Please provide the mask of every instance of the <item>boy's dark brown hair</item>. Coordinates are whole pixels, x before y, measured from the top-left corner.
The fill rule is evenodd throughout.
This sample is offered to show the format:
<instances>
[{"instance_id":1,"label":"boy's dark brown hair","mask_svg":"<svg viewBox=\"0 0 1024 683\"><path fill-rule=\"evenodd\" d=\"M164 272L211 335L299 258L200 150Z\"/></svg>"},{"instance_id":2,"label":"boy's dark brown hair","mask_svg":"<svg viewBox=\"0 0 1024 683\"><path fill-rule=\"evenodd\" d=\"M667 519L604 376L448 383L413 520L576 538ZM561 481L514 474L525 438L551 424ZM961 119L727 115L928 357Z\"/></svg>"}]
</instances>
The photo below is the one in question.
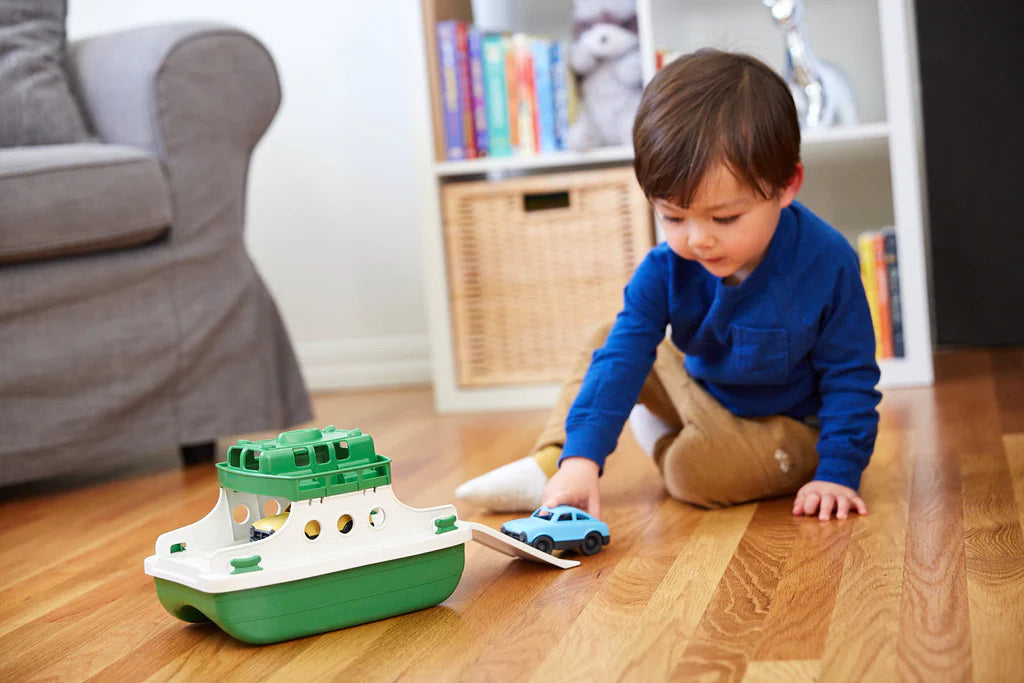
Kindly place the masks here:
<instances>
[{"instance_id":1,"label":"boy's dark brown hair","mask_svg":"<svg viewBox=\"0 0 1024 683\"><path fill-rule=\"evenodd\" d=\"M792 177L800 160L800 129L795 105L788 85L768 66L752 56L712 50L702 50L674 60L661 69L645 88L633 127L634 167L638 181L648 198L666 200L683 207L689 206L706 173L717 164L724 163L739 180L764 199L776 196Z\"/></svg>"}]
</instances>

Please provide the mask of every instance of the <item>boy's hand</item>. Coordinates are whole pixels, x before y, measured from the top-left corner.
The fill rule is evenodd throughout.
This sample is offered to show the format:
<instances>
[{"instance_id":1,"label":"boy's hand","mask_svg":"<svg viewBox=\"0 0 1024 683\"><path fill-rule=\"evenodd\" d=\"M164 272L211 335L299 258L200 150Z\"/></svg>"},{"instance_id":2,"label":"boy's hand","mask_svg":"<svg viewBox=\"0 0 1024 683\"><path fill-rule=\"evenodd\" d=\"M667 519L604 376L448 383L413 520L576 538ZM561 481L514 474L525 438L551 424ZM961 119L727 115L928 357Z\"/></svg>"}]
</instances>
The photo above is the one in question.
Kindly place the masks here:
<instances>
[{"instance_id":1,"label":"boy's hand","mask_svg":"<svg viewBox=\"0 0 1024 683\"><path fill-rule=\"evenodd\" d=\"M598 480L600 468L596 462L582 457L568 457L563 460L557 473L551 477L545 488L542 500L545 507L552 507L562 504L570 505L587 511L596 518L601 519L600 497Z\"/></svg>"},{"instance_id":2,"label":"boy's hand","mask_svg":"<svg viewBox=\"0 0 1024 683\"><path fill-rule=\"evenodd\" d=\"M801 487L797 493L793 509L793 516L812 515L820 508L819 519L823 521L830 520L834 506L837 519L846 519L852 505L860 515L866 515L868 510L864 500L851 488L830 482L814 480Z\"/></svg>"}]
</instances>

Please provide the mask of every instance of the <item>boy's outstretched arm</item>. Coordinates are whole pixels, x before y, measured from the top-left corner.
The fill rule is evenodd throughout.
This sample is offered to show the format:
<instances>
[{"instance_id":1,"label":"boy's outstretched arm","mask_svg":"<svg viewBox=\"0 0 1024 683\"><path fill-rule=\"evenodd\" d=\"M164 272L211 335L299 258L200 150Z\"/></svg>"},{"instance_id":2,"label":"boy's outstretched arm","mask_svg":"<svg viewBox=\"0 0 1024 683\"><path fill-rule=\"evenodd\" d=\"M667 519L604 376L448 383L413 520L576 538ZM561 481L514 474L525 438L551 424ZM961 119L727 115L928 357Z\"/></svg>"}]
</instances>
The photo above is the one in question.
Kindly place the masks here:
<instances>
[{"instance_id":1,"label":"boy's outstretched arm","mask_svg":"<svg viewBox=\"0 0 1024 683\"><path fill-rule=\"evenodd\" d=\"M827 481L814 480L801 487L797 493L792 513L797 516L806 515L810 516L820 509L819 520L826 521L830 519L834 507L837 519L846 519L852 505L860 515L866 515L868 511L865 501L858 495L857 491L845 486Z\"/></svg>"},{"instance_id":2,"label":"boy's outstretched arm","mask_svg":"<svg viewBox=\"0 0 1024 683\"><path fill-rule=\"evenodd\" d=\"M599 467L597 463L587 458L579 457L565 457L561 463L559 470L548 482L545 488L542 505L552 507L563 504L574 506L587 511L597 519L601 519L599 483Z\"/></svg>"},{"instance_id":3,"label":"boy's outstretched arm","mask_svg":"<svg viewBox=\"0 0 1024 683\"><path fill-rule=\"evenodd\" d=\"M863 471L870 459L877 435L878 417L877 406L881 396L876 387L880 374L875 358L875 339L868 305L861 280L856 255L842 237L836 237L843 244L836 254L838 270L817 342L811 353L811 363L817 377L821 404L818 414L822 430L817 445L819 462L814 479L799 490L794 505L794 514L812 515L817 511L821 520L830 519L834 509L841 520L852 504L861 515L868 510L857 492Z\"/></svg>"}]
</instances>

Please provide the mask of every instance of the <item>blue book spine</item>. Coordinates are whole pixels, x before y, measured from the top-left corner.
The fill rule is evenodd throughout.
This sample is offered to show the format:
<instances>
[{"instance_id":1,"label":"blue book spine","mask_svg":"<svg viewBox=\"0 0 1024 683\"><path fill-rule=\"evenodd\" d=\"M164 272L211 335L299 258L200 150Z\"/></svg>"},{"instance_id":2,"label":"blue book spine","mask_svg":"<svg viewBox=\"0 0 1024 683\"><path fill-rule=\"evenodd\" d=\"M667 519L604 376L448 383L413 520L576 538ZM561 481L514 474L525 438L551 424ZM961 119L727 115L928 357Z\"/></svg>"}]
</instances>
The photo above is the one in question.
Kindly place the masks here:
<instances>
[{"instance_id":1,"label":"blue book spine","mask_svg":"<svg viewBox=\"0 0 1024 683\"><path fill-rule=\"evenodd\" d=\"M503 36L496 34L488 34L483 37L481 43L487 131L488 137L488 148L490 156L508 156L512 154L508 113L506 70L504 40Z\"/></svg>"},{"instance_id":2,"label":"blue book spine","mask_svg":"<svg viewBox=\"0 0 1024 683\"><path fill-rule=\"evenodd\" d=\"M488 154L489 144L487 126L486 104L483 77L482 50L481 35L475 27L469 27L468 32L468 41L475 136L478 155L482 157Z\"/></svg>"},{"instance_id":3,"label":"blue book spine","mask_svg":"<svg viewBox=\"0 0 1024 683\"><path fill-rule=\"evenodd\" d=\"M535 96L538 121L539 151L543 153L558 150L555 134L555 110L551 64L551 47L548 41L534 39L531 43L531 51L534 63L535 83Z\"/></svg>"},{"instance_id":4,"label":"blue book spine","mask_svg":"<svg viewBox=\"0 0 1024 683\"><path fill-rule=\"evenodd\" d=\"M438 23L436 28L441 97L444 125L446 157L451 160L465 159L465 147L463 141L463 131L456 63L457 56L456 21L443 21Z\"/></svg>"},{"instance_id":5,"label":"blue book spine","mask_svg":"<svg viewBox=\"0 0 1024 683\"><path fill-rule=\"evenodd\" d=\"M554 113L554 119L555 141L557 149L564 150L567 146L566 139L569 126L569 96L567 46L563 41L554 41L551 45L551 65Z\"/></svg>"},{"instance_id":6,"label":"blue book spine","mask_svg":"<svg viewBox=\"0 0 1024 683\"><path fill-rule=\"evenodd\" d=\"M893 345L893 358L905 358L905 344L902 320L902 309L897 252L897 243L895 229L891 227L886 227L881 232L884 240L886 265L890 300L890 310Z\"/></svg>"}]
</instances>

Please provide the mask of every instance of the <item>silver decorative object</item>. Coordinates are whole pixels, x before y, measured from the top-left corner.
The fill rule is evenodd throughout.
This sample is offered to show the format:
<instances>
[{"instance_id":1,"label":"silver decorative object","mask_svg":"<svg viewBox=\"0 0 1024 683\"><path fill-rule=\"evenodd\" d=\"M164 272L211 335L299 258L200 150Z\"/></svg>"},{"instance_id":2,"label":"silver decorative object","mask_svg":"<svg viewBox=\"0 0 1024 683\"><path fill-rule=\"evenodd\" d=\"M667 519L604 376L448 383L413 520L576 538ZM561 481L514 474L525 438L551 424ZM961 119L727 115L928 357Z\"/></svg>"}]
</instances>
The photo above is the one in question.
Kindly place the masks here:
<instances>
[{"instance_id":1,"label":"silver decorative object","mask_svg":"<svg viewBox=\"0 0 1024 683\"><path fill-rule=\"evenodd\" d=\"M803 20L804 16L804 0L762 0L763 4L770 9L774 22L784 34L786 53L786 79L793 94L802 127L811 128L856 124L858 119L854 95L848 80L838 67L819 60L812 51Z\"/></svg>"}]
</instances>

